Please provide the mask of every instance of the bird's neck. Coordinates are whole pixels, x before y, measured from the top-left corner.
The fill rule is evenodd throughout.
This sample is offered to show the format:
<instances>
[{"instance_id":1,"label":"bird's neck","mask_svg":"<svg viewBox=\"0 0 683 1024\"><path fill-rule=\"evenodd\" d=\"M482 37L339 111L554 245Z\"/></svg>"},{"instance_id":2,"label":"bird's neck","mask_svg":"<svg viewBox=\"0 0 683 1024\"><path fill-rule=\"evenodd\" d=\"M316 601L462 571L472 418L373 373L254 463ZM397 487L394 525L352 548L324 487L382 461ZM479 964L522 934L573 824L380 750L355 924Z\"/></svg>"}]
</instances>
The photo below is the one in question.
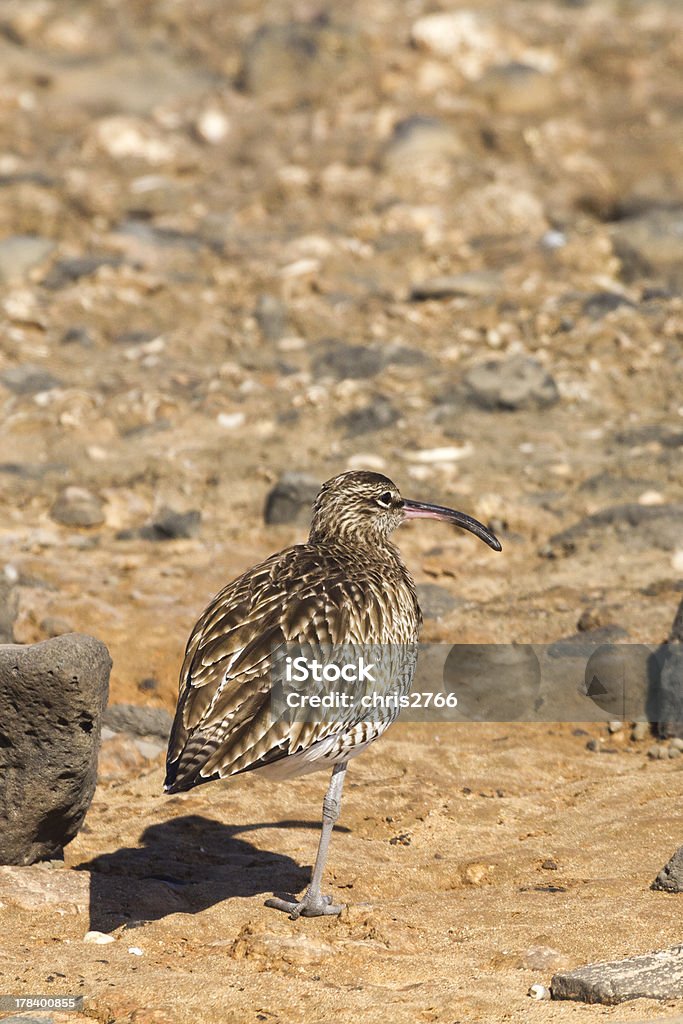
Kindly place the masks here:
<instances>
[{"instance_id":1,"label":"bird's neck","mask_svg":"<svg viewBox=\"0 0 683 1024\"><path fill-rule=\"evenodd\" d=\"M341 528L334 531L312 529L309 538L309 544L336 557L349 558L355 560L362 559L371 563L384 562L396 563L401 561L397 550L385 535L380 534L376 535L366 532Z\"/></svg>"}]
</instances>

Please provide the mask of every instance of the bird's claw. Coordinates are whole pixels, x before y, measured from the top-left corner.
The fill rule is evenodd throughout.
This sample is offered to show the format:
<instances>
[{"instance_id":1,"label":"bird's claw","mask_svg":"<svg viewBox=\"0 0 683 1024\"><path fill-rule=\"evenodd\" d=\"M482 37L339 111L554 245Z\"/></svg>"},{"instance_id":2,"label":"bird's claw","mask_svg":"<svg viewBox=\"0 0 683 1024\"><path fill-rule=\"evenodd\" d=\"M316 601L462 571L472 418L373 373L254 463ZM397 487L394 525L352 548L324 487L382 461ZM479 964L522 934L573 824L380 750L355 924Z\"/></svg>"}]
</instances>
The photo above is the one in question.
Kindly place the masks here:
<instances>
[{"instance_id":1,"label":"bird's claw","mask_svg":"<svg viewBox=\"0 0 683 1024\"><path fill-rule=\"evenodd\" d=\"M300 916L307 917L337 915L341 913L344 908L343 904L336 905L332 903L332 896L315 895L309 896L308 892L300 902L294 899L270 898L265 901L265 906L271 908L280 910L288 914L291 920L297 920Z\"/></svg>"}]
</instances>

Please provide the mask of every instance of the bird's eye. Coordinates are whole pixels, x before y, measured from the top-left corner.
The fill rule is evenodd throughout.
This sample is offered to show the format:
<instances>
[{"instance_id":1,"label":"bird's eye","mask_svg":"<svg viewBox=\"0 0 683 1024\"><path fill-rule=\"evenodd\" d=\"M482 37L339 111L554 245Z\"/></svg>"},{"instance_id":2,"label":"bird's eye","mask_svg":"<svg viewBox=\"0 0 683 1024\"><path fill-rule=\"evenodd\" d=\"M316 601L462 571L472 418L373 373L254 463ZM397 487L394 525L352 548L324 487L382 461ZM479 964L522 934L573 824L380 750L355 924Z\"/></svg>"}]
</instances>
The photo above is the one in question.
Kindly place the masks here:
<instances>
[{"instance_id":1,"label":"bird's eye","mask_svg":"<svg viewBox=\"0 0 683 1024\"><path fill-rule=\"evenodd\" d=\"M385 492L376 498L377 502L381 507L386 508L391 507L392 499L392 494L389 492Z\"/></svg>"}]
</instances>

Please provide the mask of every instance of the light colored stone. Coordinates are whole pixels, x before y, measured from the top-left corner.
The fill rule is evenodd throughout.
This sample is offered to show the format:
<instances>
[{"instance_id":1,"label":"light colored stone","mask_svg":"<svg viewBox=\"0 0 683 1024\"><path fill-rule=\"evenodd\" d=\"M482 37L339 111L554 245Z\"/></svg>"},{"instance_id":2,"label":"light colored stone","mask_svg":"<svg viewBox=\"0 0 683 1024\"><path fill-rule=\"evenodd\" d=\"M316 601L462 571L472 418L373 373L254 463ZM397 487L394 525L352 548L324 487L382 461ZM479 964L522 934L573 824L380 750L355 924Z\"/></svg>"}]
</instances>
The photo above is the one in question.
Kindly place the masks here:
<instances>
[{"instance_id":1,"label":"light colored stone","mask_svg":"<svg viewBox=\"0 0 683 1024\"><path fill-rule=\"evenodd\" d=\"M176 148L173 142L162 134L154 125L140 118L118 115L102 119L94 126L94 138L97 146L115 160L137 159L154 165L167 163L173 160L176 155Z\"/></svg>"},{"instance_id":2,"label":"light colored stone","mask_svg":"<svg viewBox=\"0 0 683 1024\"><path fill-rule=\"evenodd\" d=\"M83 939L84 943L91 944L102 945L109 944L115 941L115 937L97 930L93 930L86 933Z\"/></svg>"},{"instance_id":3,"label":"light colored stone","mask_svg":"<svg viewBox=\"0 0 683 1024\"><path fill-rule=\"evenodd\" d=\"M55 243L49 239L33 235L17 235L0 240L0 282L8 282L21 279L34 267L42 263L55 248Z\"/></svg>"},{"instance_id":4,"label":"light colored stone","mask_svg":"<svg viewBox=\"0 0 683 1024\"><path fill-rule=\"evenodd\" d=\"M90 878L87 871L71 871L64 868L53 868L46 865L33 865L29 866L0 866L0 903L31 911L58 907L68 913L84 913L89 906Z\"/></svg>"}]
</instances>

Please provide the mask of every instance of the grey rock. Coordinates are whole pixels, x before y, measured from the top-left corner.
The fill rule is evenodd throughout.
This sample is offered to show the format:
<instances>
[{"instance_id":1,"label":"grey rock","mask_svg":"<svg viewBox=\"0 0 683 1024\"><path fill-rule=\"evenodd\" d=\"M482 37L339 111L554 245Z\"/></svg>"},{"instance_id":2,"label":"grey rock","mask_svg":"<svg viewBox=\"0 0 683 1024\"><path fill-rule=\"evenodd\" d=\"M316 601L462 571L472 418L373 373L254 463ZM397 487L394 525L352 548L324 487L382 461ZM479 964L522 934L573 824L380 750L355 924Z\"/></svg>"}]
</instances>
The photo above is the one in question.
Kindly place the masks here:
<instances>
[{"instance_id":1,"label":"grey rock","mask_svg":"<svg viewBox=\"0 0 683 1024\"><path fill-rule=\"evenodd\" d=\"M40 621L40 628L47 637L57 637L74 631L73 626L68 620L58 616L47 616Z\"/></svg>"},{"instance_id":2,"label":"grey rock","mask_svg":"<svg viewBox=\"0 0 683 1024\"><path fill-rule=\"evenodd\" d=\"M456 644L450 648L443 670L443 680L447 691L456 694L458 720L498 722L535 721L542 702L540 694L541 674L538 656L531 645L512 643L489 644ZM418 659L418 672L425 670ZM419 684L413 687L419 690Z\"/></svg>"},{"instance_id":3,"label":"grey rock","mask_svg":"<svg viewBox=\"0 0 683 1024\"><path fill-rule=\"evenodd\" d=\"M0 282L6 282L24 277L33 267L41 263L54 250L55 242L39 236L19 235L3 239L0 243Z\"/></svg>"},{"instance_id":4,"label":"grey rock","mask_svg":"<svg viewBox=\"0 0 683 1024\"><path fill-rule=\"evenodd\" d=\"M287 310L284 304L275 296L271 294L261 294L258 298L254 314L262 336L265 340L270 342L277 341L286 335L288 324Z\"/></svg>"},{"instance_id":5,"label":"grey rock","mask_svg":"<svg viewBox=\"0 0 683 1024\"><path fill-rule=\"evenodd\" d=\"M635 308L635 304L624 296L618 293L605 291L592 294L583 302L583 313L594 319L598 319L615 310L623 306Z\"/></svg>"},{"instance_id":6,"label":"grey rock","mask_svg":"<svg viewBox=\"0 0 683 1024\"><path fill-rule=\"evenodd\" d=\"M569 528L554 535L550 539L547 554L551 557L574 554L581 539L588 538L595 544L594 534L602 533L612 538L627 539L636 531L644 543L666 550L673 550L678 546L683 526L683 504L667 504L648 506L635 503L627 503L622 505L611 506L581 520Z\"/></svg>"},{"instance_id":7,"label":"grey rock","mask_svg":"<svg viewBox=\"0 0 683 1024\"><path fill-rule=\"evenodd\" d=\"M311 360L311 371L316 378L331 378L337 380L352 379L363 380L378 375L386 366L424 366L428 361L428 357L418 349L408 346L393 343L377 346L354 345L332 338L319 342L313 349Z\"/></svg>"},{"instance_id":8,"label":"grey rock","mask_svg":"<svg viewBox=\"0 0 683 1024\"><path fill-rule=\"evenodd\" d=\"M677 643L668 645L665 652L658 685L657 716L659 721L658 733L661 738L683 737L683 644Z\"/></svg>"},{"instance_id":9,"label":"grey rock","mask_svg":"<svg viewBox=\"0 0 683 1024\"><path fill-rule=\"evenodd\" d=\"M58 496L50 510L50 515L53 520L63 525L84 528L98 526L104 522L104 503L99 497L85 488L74 486L68 486Z\"/></svg>"},{"instance_id":10,"label":"grey rock","mask_svg":"<svg viewBox=\"0 0 683 1024\"><path fill-rule=\"evenodd\" d=\"M440 619L465 603L462 599L454 597L445 587L431 583L417 584L418 599L425 619Z\"/></svg>"},{"instance_id":11,"label":"grey rock","mask_svg":"<svg viewBox=\"0 0 683 1024\"><path fill-rule=\"evenodd\" d=\"M90 895L90 880L88 872L56 868L49 864L37 864L22 866L0 866L0 903L5 904L33 912L49 908L67 914L75 914L87 912Z\"/></svg>"},{"instance_id":12,"label":"grey rock","mask_svg":"<svg viewBox=\"0 0 683 1024\"><path fill-rule=\"evenodd\" d=\"M57 261L42 281L43 286L52 290L57 290L94 273L102 266L120 266L123 261L121 257L116 255L106 256L89 256L66 259Z\"/></svg>"},{"instance_id":13,"label":"grey rock","mask_svg":"<svg viewBox=\"0 0 683 1024\"><path fill-rule=\"evenodd\" d=\"M629 281L650 274L661 274L675 286L683 285L683 207L668 209L653 209L620 221L611 229L614 248L622 263L622 276Z\"/></svg>"},{"instance_id":14,"label":"grey rock","mask_svg":"<svg viewBox=\"0 0 683 1024\"><path fill-rule=\"evenodd\" d=\"M412 286L410 297L413 301L422 301L432 299L443 299L453 297L487 297L501 291L501 275L495 271L480 270L431 278L427 279Z\"/></svg>"},{"instance_id":15,"label":"grey rock","mask_svg":"<svg viewBox=\"0 0 683 1024\"><path fill-rule=\"evenodd\" d=\"M155 541L165 541L177 539L190 539L198 536L201 523L201 512L197 510L192 510L182 513L173 510L169 508L162 508L151 524L140 528L139 535L144 539Z\"/></svg>"},{"instance_id":16,"label":"grey rock","mask_svg":"<svg viewBox=\"0 0 683 1024\"><path fill-rule=\"evenodd\" d=\"M650 887L654 890L660 890L675 893L679 893L683 892L683 846L678 848L667 863L658 874Z\"/></svg>"},{"instance_id":17,"label":"grey rock","mask_svg":"<svg viewBox=\"0 0 683 1024\"><path fill-rule=\"evenodd\" d=\"M114 732L125 732L134 736L143 737L155 736L167 740L172 723L172 717L166 709L120 703L108 706L103 715L102 724Z\"/></svg>"},{"instance_id":18,"label":"grey rock","mask_svg":"<svg viewBox=\"0 0 683 1024\"><path fill-rule=\"evenodd\" d=\"M683 599L679 605L668 638L668 642L660 647L658 654L661 667L661 671L656 682L656 707L658 723L658 735L662 738L683 738Z\"/></svg>"},{"instance_id":19,"label":"grey rock","mask_svg":"<svg viewBox=\"0 0 683 1024\"><path fill-rule=\"evenodd\" d=\"M616 443L630 447L645 445L654 441L666 448L674 448L683 446L683 431L677 430L658 424L648 424L644 426L617 431L613 436Z\"/></svg>"},{"instance_id":20,"label":"grey rock","mask_svg":"<svg viewBox=\"0 0 683 1024\"><path fill-rule=\"evenodd\" d=\"M489 68L475 84L475 91L487 99L492 106L501 114L516 115L525 115L542 111L555 104L558 96L557 84L551 76L535 67L518 62L510 63Z\"/></svg>"},{"instance_id":21,"label":"grey rock","mask_svg":"<svg viewBox=\"0 0 683 1024\"><path fill-rule=\"evenodd\" d=\"M342 429L348 437L355 437L384 429L393 425L401 416L387 399L377 396L369 405L339 417L334 422L336 427Z\"/></svg>"},{"instance_id":22,"label":"grey rock","mask_svg":"<svg viewBox=\"0 0 683 1024\"><path fill-rule=\"evenodd\" d=\"M362 72L365 66L365 49L360 36L321 17L306 23L261 25L247 42L238 84L249 93L284 105L315 100L334 88L339 90L349 75Z\"/></svg>"},{"instance_id":23,"label":"grey rock","mask_svg":"<svg viewBox=\"0 0 683 1024\"><path fill-rule=\"evenodd\" d=\"M0 578L0 644L10 644L14 642L13 627L17 615L18 605L17 593L15 587L7 580Z\"/></svg>"},{"instance_id":24,"label":"grey rock","mask_svg":"<svg viewBox=\"0 0 683 1024\"><path fill-rule=\"evenodd\" d=\"M64 333L61 339L62 344L75 344L85 348L92 348L94 344L93 337L86 328L80 327L70 327Z\"/></svg>"},{"instance_id":25,"label":"grey rock","mask_svg":"<svg viewBox=\"0 0 683 1024\"><path fill-rule=\"evenodd\" d=\"M327 339L315 346L311 364L313 373L316 378L331 377L337 380L350 379L364 379L377 375L383 367L382 353L379 349L361 345L353 345L334 339Z\"/></svg>"},{"instance_id":26,"label":"grey rock","mask_svg":"<svg viewBox=\"0 0 683 1024\"><path fill-rule=\"evenodd\" d=\"M559 400L558 389L552 377L538 361L532 358L516 355L503 360L489 360L473 367L466 373L464 380L469 400L475 405L488 410L505 410L540 409L552 406Z\"/></svg>"},{"instance_id":27,"label":"grey rock","mask_svg":"<svg viewBox=\"0 0 683 1024\"><path fill-rule=\"evenodd\" d=\"M7 370L0 376L0 381L10 390L19 395L30 395L62 386L62 382L48 371L40 367L29 364L24 364Z\"/></svg>"},{"instance_id":28,"label":"grey rock","mask_svg":"<svg viewBox=\"0 0 683 1024\"><path fill-rule=\"evenodd\" d=\"M310 521L312 504L320 488L320 481L308 474L297 472L286 472L267 495L264 511L264 519L266 523L272 525L297 523L306 526Z\"/></svg>"},{"instance_id":29,"label":"grey rock","mask_svg":"<svg viewBox=\"0 0 683 1024\"><path fill-rule=\"evenodd\" d=\"M382 162L384 169L390 173L419 178L420 174L434 165L447 166L463 154L464 150L461 139L452 127L438 118L421 115L414 115L398 122L395 126L391 137L382 154Z\"/></svg>"},{"instance_id":30,"label":"grey rock","mask_svg":"<svg viewBox=\"0 0 683 1024\"><path fill-rule=\"evenodd\" d=\"M682 599L677 610L668 638L670 643L683 643L683 599Z\"/></svg>"},{"instance_id":31,"label":"grey rock","mask_svg":"<svg viewBox=\"0 0 683 1024\"><path fill-rule=\"evenodd\" d=\"M593 653L596 647L603 644L608 644L628 637L628 632L622 627L617 624L607 624L593 629L585 629L569 636L558 640L549 645L548 650L549 657L566 658L582 658Z\"/></svg>"},{"instance_id":32,"label":"grey rock","mask_svg":"<svg viewBox=\"0 0 683 1024\"><path fill-rule=\"evenodd\" d=\"M423 366L429 362L429 357L422 351L413 347L391 342L390 344L384 345L380 351L382 366Z\"/></svg>"},{"instance_id":33,"label":"grey rock","mask_svg":"<svg viewBox=\"0 0 683 1024\"><path fill-rule=\"evenodd\" d=\"M557 973L552 977L551 988L553 999L571 999L591 1003L613 1004L636 998L661 999L680 999L683 995L683 946L679 945L655 952L633 957L619 961L592 964L570 971Z\"/></svg>"},{"instance_id":34,"label":"grey rock","mask_svg":"<svg viewBox=\"0 0 683 1024\"><path fill-rule=\"evenodd\" d=\"M95 786L102 714L107 701L111 660L105 646L94 638L76 633L27 646L0 645L0 863L26 865L38 860L56 857L78 832L91 801Z\"/></svg>"}]
</instances>

